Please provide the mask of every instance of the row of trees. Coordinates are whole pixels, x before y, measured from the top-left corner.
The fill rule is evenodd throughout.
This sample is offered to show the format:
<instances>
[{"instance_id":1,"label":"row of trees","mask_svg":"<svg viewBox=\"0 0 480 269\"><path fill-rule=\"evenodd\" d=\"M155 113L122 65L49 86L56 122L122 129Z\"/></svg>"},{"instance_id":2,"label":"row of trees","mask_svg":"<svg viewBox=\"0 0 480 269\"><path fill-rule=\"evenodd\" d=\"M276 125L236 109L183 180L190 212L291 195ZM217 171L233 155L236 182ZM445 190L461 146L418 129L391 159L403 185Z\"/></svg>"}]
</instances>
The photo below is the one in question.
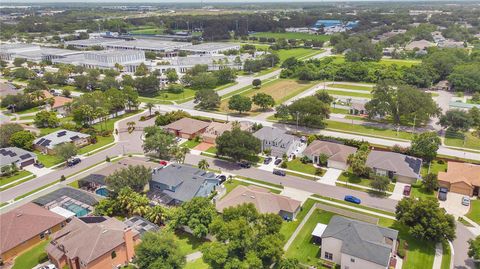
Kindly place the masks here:
<instances>
[{"instance_id":1,"label":"row of trees","mask_svg":"<svg viewBox=\"0 0 480 269\"><path fill-rule=\"evenodd\" d=\"M298 99L294 101L289 105L282 104L276 108L275 118L276 117L283 120L287 120L296 121L300 125L311 127L323 128L325 125L324 120L329 118L330 108L330 104L334 99L330 96L329 96L327 92L321 91L315 95L302 98Z\"/></svg>"}]
</instances>

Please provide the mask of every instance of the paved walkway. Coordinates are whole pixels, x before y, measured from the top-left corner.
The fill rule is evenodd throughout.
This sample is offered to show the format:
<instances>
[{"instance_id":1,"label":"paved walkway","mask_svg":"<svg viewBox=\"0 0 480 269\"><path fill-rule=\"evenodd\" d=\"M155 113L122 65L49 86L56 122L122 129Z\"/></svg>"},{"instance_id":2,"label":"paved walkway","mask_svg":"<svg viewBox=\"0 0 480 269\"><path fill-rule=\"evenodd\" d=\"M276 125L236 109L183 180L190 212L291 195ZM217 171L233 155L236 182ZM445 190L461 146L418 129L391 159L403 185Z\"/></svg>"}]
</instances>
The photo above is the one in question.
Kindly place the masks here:
<instances>
[{"instance_id":1,"label":"paved walkway","mask_svg":"<svg viewBox=\"0 0 480 269\"><path fill-rule=\"evenodd\" d=\"M302 204L313 194L310 192L308 192L300 190L293 188L288 187L284 187L283 191L280 194L301 202Z\"/></svg>"},{"instance_id":2,"label":"paved walkway","mask_svg":"<svg viewBox=\"0 0 480 269\"><path fill-rule=\"evenodd\" d=\"M436 246L435 250L435 254L434 261L432 269L441 269L441 266L443 254L443 248L441 243L437 243Z\"/></svg>"},{"instance_id":3,"label":"paved walkway","mask_svg":"<svg viewBox=\"0 0 480 269\"><path fill-rule=\"evenodd\" d=\"M330 168L328 168L325 174L318 180L316 181L318 182L329 185L335 186L336 184L336 182L343 171L338 169Z\"/></svg>"},{"instance_id":4,"label":"paved walkway","mask_svg":"<svg viewBox=\"0 0 480 269\"><path fill-rule=\"evenodd\" d=\"M192 262L202 257L203 256L202 252L198 251L187 255L186 256L186 260L187 264L188 262Z\"/></svg>"}]
</instances>

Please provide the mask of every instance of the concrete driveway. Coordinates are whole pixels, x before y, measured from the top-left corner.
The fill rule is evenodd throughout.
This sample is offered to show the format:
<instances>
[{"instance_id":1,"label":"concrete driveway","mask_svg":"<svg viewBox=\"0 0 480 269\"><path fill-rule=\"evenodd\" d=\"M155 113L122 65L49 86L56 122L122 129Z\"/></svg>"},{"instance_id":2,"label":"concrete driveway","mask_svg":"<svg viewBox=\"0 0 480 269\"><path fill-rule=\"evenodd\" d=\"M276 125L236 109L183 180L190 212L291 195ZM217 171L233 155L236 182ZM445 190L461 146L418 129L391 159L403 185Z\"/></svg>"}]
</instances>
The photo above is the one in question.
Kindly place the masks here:
<instances>
[{"instance_id":1,"label":"concrete driveway","mask_svg":"<svg viewBox=\"0 0 480 269\"><path fill-rule=\"evenodd\" d=\"M337 185L335 184L339 177L343 172L343 170L332 168L327 168L327 170L325 174L320 178L322 179L317 180L317 182L333 186Z\"/></svg>"},{"instance_id":2,"label":"concrete driveway","mask_svg":"<svg viewBox=\"0 0 480 269\"><path fill-rule=\"evenodd\" d=\"M403 191L406 185L407 186L411 184L402 183L400 182L396 182L393 192L393 194L389 197L392 199L396 200L400 200L404 197L403 195Z\"/></svg>"},{"instance_id":3,"label":"concrete driveway","mask_svg":"<svg viewBox=\"0 0 480 269\"><path fill-rule=\"evenodd\" d=\"M468 213L470 207L469 206L465 206L461 204L462 199L465 195L460 194L451 192L447 192L447 200L445 201L439 201L441 207L445 208L446 211L451 214L455 216L456 218L464 215Z\"/></svg>"}]
</instances>

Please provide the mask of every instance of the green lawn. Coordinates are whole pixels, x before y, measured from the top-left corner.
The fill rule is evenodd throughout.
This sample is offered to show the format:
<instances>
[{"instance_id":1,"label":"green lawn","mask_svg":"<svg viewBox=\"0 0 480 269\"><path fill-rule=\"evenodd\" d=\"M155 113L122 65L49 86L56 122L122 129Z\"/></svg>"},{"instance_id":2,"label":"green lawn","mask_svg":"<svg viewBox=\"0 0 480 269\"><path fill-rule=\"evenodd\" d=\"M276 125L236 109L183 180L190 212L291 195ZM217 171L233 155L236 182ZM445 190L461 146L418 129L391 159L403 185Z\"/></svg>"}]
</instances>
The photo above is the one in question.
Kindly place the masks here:
<instances>
[{"instance_id":1,"label":"green lawn","mask_svg":"<svg viewBox=\"0 0 480 269\"><path fill-rule=\"evenodd\" d=\"M345 89L356 90L365 91L369 91L369 92L373 90L373 87L372 87L357 85L344 84L338 83L340 84L334 83L336 84L327 84L328 87L335 88Z\"/></svg>"},{"instance_id":2,"label":"green lawn","mask_svg":"<svg viewBox=\"0 0 480 269\"><path fill-rule=\"evenodd\" d=\"M217 152L217 148L214 146L211 147L204 152L206 152L214 154L218 153Z\"/></svg>"},{"instance_id":3,"label":"green lawn","mask_svg":"<svg viewBox=\"0 0 480 269\"><path fill-rule=\"evenodd\" d=\"M323 52L325 50L318 49L320 50L315 50L307 48L294 48L290 49L282 49L275 52L277 52L280 59L280 63L291 57L294 57L300 60L310 57Z\"/></svg>"},{"instance_id":4,"label":"green lawn","mask_svg":"<svg viewBox=\"0 0 480 269\"><path fill-rule=\"evenodd\" d=\"M34 107L26 110L16 112L16 114L22 115L23 114L32 113L40 111L40 108L38 107Z\"/></svg>"},{"instance_id":5,"label":"green lawn","mask_svg":"<svg viewBox=\"0 0 480 269\"><path fill-rule=\"evenodd\" d=\"M421 180L418 180L416 183L411 185L412 186L411 193L411 197L420 198L436 199L436 193L434 192L428 192L425 188Z\"/></svg>"},{"instance_id":6,"label":"green lawn","mask_svg":"<svg viewBox=\"0 0 480 269\"><path fill-rule=\"evenodd\" d=\"M224 184L224 185L226 189L226 194L227 194L240 185L244 186L248 186L249 184L245 182L237 180L227 180Z\"/></svg>"},{"instance_id":7,"label":"green lawn","mask_svg":"<svg viewBox=\"0 0 480 269\"><path fill-rule=\"evenodd\" d=\"M470 210L468 214L465 216L467 217L473 221L480 225L480 200L476 199L475 200L471 200Z\"/></svg>"},{"instance_id":8,"label":"green lawn","mask_svg":"<svg viewBox=\"0 0 480 269\"><path fill-rule=\"evenodd\" d=\"M285 254L289 258L293 258L297 259L302 263L315 266L318 264L321 253L319 245L314 244L312 235L311 234L318 223L328 224L330 220L334 215L334 213L324 211L316 209L305 224Z\"/></svg>"},{"instance_id":9,"label":"green lawn","mask_svg":"<svg viewBox=\"0 0 480 269\"><path fill-rule=\"evenodd\" d=\"M195 261L186 263L184 269L206 269L211 268L202 260L204 259L200 258L196 260Z\"/></svg>"},{"instance_id":10,"label":"green lawn","mask_svg":"<svg viewBox=\"0 0 480 269\"><path fill-rule=\"evenodd\" d=\"M13 175L7 177L5 176L1 176L0 179L0 186L2 186L9 183L28 176L33 176L33 174L25 170L19 170Z\"/></svg>"},{"instance_id":11,"label":"green lawn","mask_svg":"<svg viewBox=\"0 0 480 269\"><path fill-rule=\"evenodd\" d=\"M34 120L36 116L37 115L28 115L26 116L20 116L19 119L22 120Z\"/></svg>"},{"instance_id":12,"label":"green lawn","mask_svg":"<svg viewBox=\"0 0 480 269\"><path fill-rule=\"evenodd\" d=\"M444 242L442 243L443 249L443 256L442 258L441 269L450 269L451 255L450 245L446 242Z\"/></svg>"},{"instance_id":13,"label":"green lawn","mask_svg":"<svg viewBox=\"0 0 480 269\"><path fill-rule=\"evenodd\" d=\"M303 204L301 209L296 216L296 219L292 221L284 221L280 230L280 233L284 236L285 242L289 239L300 223L305 217L305 216L315 203L315 201L311 199L307 199L304 204Z\"/></svg>"},{"instance_id":14,"label":"green lawn","mask_svg":"<svg viewBox=\"0 0 480 269\"><path fill-rule=\"evenodd\" d=\"M333 90L327 89L328 93L334 95L349 96L354 97L371 98L372 96L372 95L368 93L354 92L345 91L337 90Z\"/></svg>"},{"instance_id":15,"label":"green lawn","mask_svg":"<svg viewBox=\"0 0 480 269\"><path fill-rule=\"evenodd\" d=\"M397 132L394 130L360 125L355 125L348 123L338 122L331 120L326 120L327 125L327 129L331 129L336 130L355 133L364 134L368 136L380 136L392 138L402 139L409 140L412 138L412 134L405 132L399 131L397 137Z\"/></svg>"},{"instance_id":16,"label":"green lawn","mask_svg":"<svg viewBox=\"0 0 480 269\"><path fill-rule=\"evenodd\" d=\"M287 162L287 169L300 172L309 174L314 175L316 175L319 168L314 167L313 164L309 163L304 164L304 163L301 162L299 158L297 158ZM321 175L321 173L318 174Z\"/></svg>"},{"instance_id":17,"label":"green lawn","mask_svg":"<svg viewBox=\"0 0 480 269\"><path fill-rule=\"evenodd\" d=\"M331 113L344 114L349 114L349 110L341 108L338 108L330 107L330 111Z\"/></svg>"},{"instance_id":18,"label":"green lawn","mask_svg":"<svg viewBox=\"0 0 480 269\"><path fill-rule=\"evenodd\" d=\"M185 232L178 230L175 232L175 236L179 243L179 248L181 253L185 255L193 253L200 250L200 247L209 242L209 241L203 239L199 239Z\"/></svg>"},{"instance_id":19,"label":"green lawn","mask_svg":"<svg viewBox=\"0 0 480 269\"><path fill-rule=\"evenodd\" d=\"M364 178L359 177L348 171L347 172L343 172L338 179L338 181L346 182L354 184L361 185L367 187L371 187L370 185L371 181L370 179ZM393 192L395 185L396 184L391 183L388 188L388 191Z\"/></svg>"},{"instance_id":20,"label":"green lawn","mask_svg":"<svg viewBox=\"0 0 480 269\"><path fill-rule=\"evenodd\" d=\"M181 144L181 146L186 147L190 149L192 149L201 143L201 142L194 139L190 139L192 140L189 140Z\"/></svg>"},{"instance_id":21,"label":"green lawn","mask_svg":"<svg viewBox=\"0 0 480 269\"><path fill-rule=\"evenodd\" d=\"M40 243L22 254L15 259L15 263L12 269L22 269L31 268L35 266L40 262L39 260L42 256L46 254L45 252L45 248L49 241L45 240Z\"/></svg>"},{"instance_id":22,"label":"green lawn","mask_svg":"<svg viewBox=\"0 0 480 269\"><path fill-rule=\"evenodd\" d=\"M419 60L406 60L396 59L382 58L378 63L388 66L395 64L399 66L408 67L410 67L417 64L421 64L421 61ZM345 62L345 59L343 55L335 55L330 57L334 58L333 63L341 63Z\"/></svg>"},{"instance_id":23,"label":"green lawn","mask_svg":"<svg viewBox=\"0 0 480 269\"><path fill-rule=\"evenodd\" d=\"M78 152L78 154L84 154L114 142L114 138L113 135L111 135L106 137L102 136L97 136L97 143L88 145L79 149Z\"/></svg>"},{"instance_id":24,"label":"green lawn","mask_svg":"<svg viewBox=\"0 0 480 269\"><path fill-rule=\"evenodd\" d=\"M421 169L421 173L422 177L425 177L428 173L430 170L430 173L437 174L442 171L445 172L447 169L447 161L443 162L444 163L439 163L438 160L433 160L430 165L428 163L424 163L424 164Z\"/></svg>"},{"instance_id":25,"label":"green lawn","mask_svg":"<svg viewBox=\"0 0 480 269\"><path fill-rule=\"evenodd\" d=\"M304 39L309 40L328 41L331 37L327 35L314 35L306 33L297 33L287 32L283 33L263 32L259 32L257 33L251 34L251 36L260 37L273 38L277 39L281 38L288 39Z\"/></svg>"},{"instance_id":26,"label":"green lawn","mask_svg":"<svg viewBox=\"0 0 480 269\"><path fill-rule=\"evenodd\" d=\"M151 27L153 28L138 29L130 31L131 34L141 34L150 35L159 34L163 34L164 30L164 28L157 28Z\"/></svg>"},{"instance_id":27,"label":"green lawn","mask_svg":"<svg viewBox=\"0 0 480 269\"><path fill-rule=\"evenodd\" d=\"M480 150L480 137L476 136L471 132L459 133L454 133L447 131L445 138L445 145L450 146L467 148Z\"/></svg>"},{"instance_id":28,"label":"green lawn","mask_svg":"<svg viewBox=\"0 0 480 269\"><path fill-rule=\"evenodd\" d=\"M59 156L53 155L44 154L38 151L35 151L36 155L37 153L37 158L40 163L41 163L46 167L50 167L62 162L63 161Z\"/></svg>"},{"instance_id":29,"label":"green lawn","mask_svg":"<svg viewBox=\"0 0 480 269\"><path fill-rule=\"evenodd\" d=\"M419 241L408 234L406 228L395 222L390 228L395 229L399 231L399 238L402 240L406 240L408 244L407 256L403 264L403 269L431 268L432 269L435 252L435 244L432 242Z\"/></svg>"}]
</instances>

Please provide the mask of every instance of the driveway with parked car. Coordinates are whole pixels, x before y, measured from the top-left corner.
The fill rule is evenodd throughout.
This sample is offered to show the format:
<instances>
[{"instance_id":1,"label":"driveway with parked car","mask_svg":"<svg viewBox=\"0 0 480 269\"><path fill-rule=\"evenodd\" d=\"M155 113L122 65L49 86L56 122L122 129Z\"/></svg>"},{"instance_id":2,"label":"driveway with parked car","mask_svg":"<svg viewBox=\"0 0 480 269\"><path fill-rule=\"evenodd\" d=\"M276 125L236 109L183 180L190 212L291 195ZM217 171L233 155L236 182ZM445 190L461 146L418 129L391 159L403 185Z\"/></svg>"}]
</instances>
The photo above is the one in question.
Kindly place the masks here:
<instances>
[{"instance_id":1,"label":"driveway with parked car","mask_svg":"<svg viewBox=\"0 0 480 269\"><path fill-rule=\"evenodd\" d=\"M445 208L445 209L448 213L452 214L457 217L467 214L470 208L470 198L462 194L460 194L452 192L447 192L446 196L446 200L442 201L441 199L439 202L441 207ZM466 201L468 198L468 202Z\"/></svg>"}]
</instances>

